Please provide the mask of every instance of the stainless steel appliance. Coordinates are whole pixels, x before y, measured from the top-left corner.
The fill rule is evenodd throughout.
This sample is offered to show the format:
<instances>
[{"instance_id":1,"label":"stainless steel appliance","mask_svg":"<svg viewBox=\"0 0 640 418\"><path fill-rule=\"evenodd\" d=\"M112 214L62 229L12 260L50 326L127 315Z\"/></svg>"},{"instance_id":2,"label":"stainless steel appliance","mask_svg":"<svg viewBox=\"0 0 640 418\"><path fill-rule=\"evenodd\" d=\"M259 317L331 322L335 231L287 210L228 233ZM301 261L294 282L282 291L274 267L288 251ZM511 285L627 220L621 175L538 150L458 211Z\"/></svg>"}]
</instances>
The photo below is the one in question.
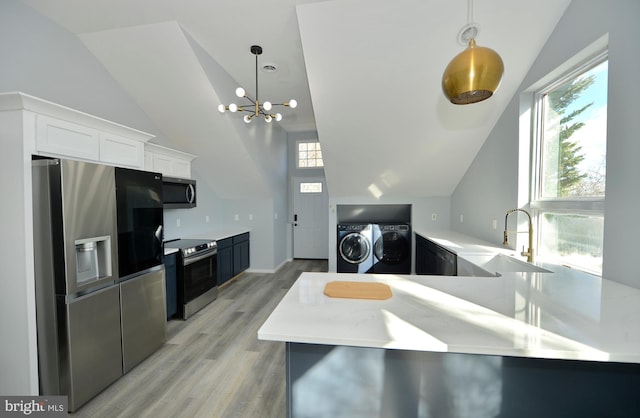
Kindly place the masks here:
<instances>
[{"instance_id":1,"label":"stainless steel appliance","mask_svg":"<svg viewBox=\"0 0 640 418\"><path fill-rule=\"evenodd\" d=\"M121 327L118 276L118 262L114 168L95 164L57 159L42 159L32 161L35 278L38 338L40 395L67 395L69 410L73 411L97 394L122 375Z\"/></svg>"},{"instance_id":2,"label":"stainless steel appliance","mask_svg":"<svg viewBox=\"0 0 640 418\"><path fill-rule=\"evenodd\" d=\"M163 197L164 207L169 209L182 208L191 208L196 207L196 180L190 179L163 177Z\"/></svg>"},{"instance_id":3,"label":"stainless steel appliance","mask_svg":"<svg viewBox=\"0 0 640 418\"><path fill-rule=\"evenodd\" d=\"M163 219L162 186L162 174L123 168L115 168L119 270L120 302L121 307L123 372L126 373L159 348L166 340L166 302L165 271L162 262L163 249L162 244Z\"/></svg>"},{"instance_id":4,"label":"stainless steel appliance","mask_svg":"<svg viewBox=\"0 0 640 418\"><path fill-rule=\"evenodd\" d=\"M373 266L372 239L372 228L371 224L347 223L349 224L339 224L337 227L337 272L342 273L370 273Z\"/></svg>"},{"instance_id":5,"label":"stainless steel appliance","mask_svg":"<svg viewBox=\"0 0 640 418\"><path fill-rule=\"evenodd\" d=\"M166 242L165 247L178 249L177 268L177 287L178 313L182 319L186 319L217 298L218 293L217 282L217 243L213 240L185 239L180 239Z\"/></svg>"}]
</instances>

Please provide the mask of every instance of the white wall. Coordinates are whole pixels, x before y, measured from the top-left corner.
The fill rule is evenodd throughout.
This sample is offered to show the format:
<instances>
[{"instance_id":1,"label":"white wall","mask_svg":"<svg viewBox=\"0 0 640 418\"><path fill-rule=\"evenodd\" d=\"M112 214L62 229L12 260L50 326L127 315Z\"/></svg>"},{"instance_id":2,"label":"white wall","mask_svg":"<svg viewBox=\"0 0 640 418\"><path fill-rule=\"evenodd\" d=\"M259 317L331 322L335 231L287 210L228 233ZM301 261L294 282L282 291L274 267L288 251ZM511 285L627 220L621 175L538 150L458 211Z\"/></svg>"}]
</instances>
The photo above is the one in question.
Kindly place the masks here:
<instances>
[{"instance_id":1,"label":"white wall","mask_svg":"<svg viewBox=\"0 0 640 418\"><path fill-rule=\"evenodd\" d=\"M0 194L12 197L5 200L0 223L5 239L0 241L0 395L20 395L37 393L37 375L35 327L34 270L32 261L33 236L31 202L31 180L30 163L28 170L24 160L30 159L30 149L33 144L25 144L22 139L26 124L23 124L21 112L0 112L0 145L2 149L2 165L3 173L0 177Z\"/></svg>"},{"instance_id":2,"label":"white wall","mask_svg":"<svg viewBox=\"0 0 640 418\"><path fill-rule=\"evenodd\" d=\"M0 4L0 55L3 63L0 67L0 92L8 92L19 91L153 134L162 142L167 141L146 115L122 90L104 68L75 36L38 14L34 10L17 0L3 0Z\"/></svg>"},{"instance_id":3,"label":"white wall","mask_svg":"<svg viewBox=\"0 0 640 418\"><path fill-rule=\"evenodd\" d=\"M603 277L640 288L640 277L637 273L637 264L630 255L640 235L640 225L637 221L637 209L640 205L640 189L637 184L640 174L640 143L635 125L639 112L640 85L637 80L640 69L640 57L633 45L637 36L636 26L640 13L640 3L636 0L618 0L610 2L595 0L581 0L572 2L521 85L521 92L604 35L609 33L608 144ZM506 210L518 206L518 140L519 96L515 95L452 196L452 228L493 242L501 242L501 228ZM498 219L498 229L494 230L491 225L491 219ZM455 222L459 214L464 214L464 223Z\"/></svg>"}]
</instances>

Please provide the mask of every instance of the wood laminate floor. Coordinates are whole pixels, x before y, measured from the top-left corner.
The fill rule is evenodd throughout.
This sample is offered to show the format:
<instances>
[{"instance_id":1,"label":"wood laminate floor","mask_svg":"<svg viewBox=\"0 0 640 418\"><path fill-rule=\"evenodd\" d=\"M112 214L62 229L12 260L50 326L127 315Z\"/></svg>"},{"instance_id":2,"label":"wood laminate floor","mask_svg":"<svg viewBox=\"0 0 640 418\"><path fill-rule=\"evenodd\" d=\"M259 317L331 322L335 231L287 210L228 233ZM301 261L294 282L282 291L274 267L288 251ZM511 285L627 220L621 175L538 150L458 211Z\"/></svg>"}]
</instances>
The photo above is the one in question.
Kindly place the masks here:
<instances>
[{"instance_id":1,"label":"wood laminate floor","mask_svg":"<svg viewBox=\"0 0 640 418\"><path fill-rule=\"evenodd\" d=\"M73 414L74 417L176 417L244 417L285 417L285 356L284 343L257 340L257 331L299 275L305 271L327 271L327 260L295 260L286 264L274 274L244 273L220 288L218 298L186 321L173 320L168 323L167 343L143 362Z\"/></svg>"}]
</instances>

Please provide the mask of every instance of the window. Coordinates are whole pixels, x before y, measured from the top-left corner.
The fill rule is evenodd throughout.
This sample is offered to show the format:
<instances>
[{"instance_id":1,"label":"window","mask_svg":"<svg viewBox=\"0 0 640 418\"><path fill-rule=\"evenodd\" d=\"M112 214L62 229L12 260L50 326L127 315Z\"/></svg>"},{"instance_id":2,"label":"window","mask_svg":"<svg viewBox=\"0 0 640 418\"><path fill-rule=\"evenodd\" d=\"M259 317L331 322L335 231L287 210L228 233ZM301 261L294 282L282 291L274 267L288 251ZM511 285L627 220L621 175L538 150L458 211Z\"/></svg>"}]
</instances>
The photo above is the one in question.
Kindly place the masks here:
<instances>
[{"instance_id":1,"label":"window","mask_svg":"<svg viewBox=\"0 0 640 418\"><path fill-rule=\"evenodd\" d=\"M297 168L319 168L323 167L322 153L319 142L314 141L312 142L298 142L297 157Z\"/></svg>"},{"instance_id":2,"label":"window","mask_svg":"<svg viewBox=\"0 0 640 418\"><path fill-rule=\"evenodd\" d=\"M322 193L322 182L301 182L300 185L300 193Z\"/></svg>"},{"instance_id":3,"label":"window","mask_svg":"<svg viewBox=\"0 0 640 418\"><path fill-rule=\"evenodd\" d=\"M534 134L531 208L536 217L538 237L537 253L542 257L600 275L602 271L602 260L606 166L607 91L608 69L607 56L605 52L579 65L563 77L559 78L536 92Z\"/></svg>"}]
</instances>

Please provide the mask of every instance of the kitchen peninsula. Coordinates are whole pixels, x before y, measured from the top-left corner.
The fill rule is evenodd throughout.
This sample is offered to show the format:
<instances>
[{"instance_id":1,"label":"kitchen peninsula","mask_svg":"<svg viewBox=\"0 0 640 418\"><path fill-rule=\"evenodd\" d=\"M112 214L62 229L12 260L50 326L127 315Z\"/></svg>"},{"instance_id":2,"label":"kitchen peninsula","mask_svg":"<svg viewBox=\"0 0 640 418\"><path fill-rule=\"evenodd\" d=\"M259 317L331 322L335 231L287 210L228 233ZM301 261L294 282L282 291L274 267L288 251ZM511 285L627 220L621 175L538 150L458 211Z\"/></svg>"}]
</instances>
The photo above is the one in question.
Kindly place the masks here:
<instances>
[{"instance_id":1,"label":"kitchen peninsula","mask_svg":"<svg viewBox=\"0 0 640 418\"><path fill-rule=\"evenodd\" d=\"M286 342L287 366L288 416L304 416L313 410L315 416L357 416L471 416L476 417L639 416L640 409L640 290L563 267L543 265L548 272L501 272L499 276L472 277L468 276L366 275L326 273L303 273L258 332L259 339ZM331 281L383 282L392 289L392 298L385 300L331 298L323 294L324 286ZM446 235L434 238L460 255L491 252L491 246L463 236Z\"/></svg>"}]
</instances>

